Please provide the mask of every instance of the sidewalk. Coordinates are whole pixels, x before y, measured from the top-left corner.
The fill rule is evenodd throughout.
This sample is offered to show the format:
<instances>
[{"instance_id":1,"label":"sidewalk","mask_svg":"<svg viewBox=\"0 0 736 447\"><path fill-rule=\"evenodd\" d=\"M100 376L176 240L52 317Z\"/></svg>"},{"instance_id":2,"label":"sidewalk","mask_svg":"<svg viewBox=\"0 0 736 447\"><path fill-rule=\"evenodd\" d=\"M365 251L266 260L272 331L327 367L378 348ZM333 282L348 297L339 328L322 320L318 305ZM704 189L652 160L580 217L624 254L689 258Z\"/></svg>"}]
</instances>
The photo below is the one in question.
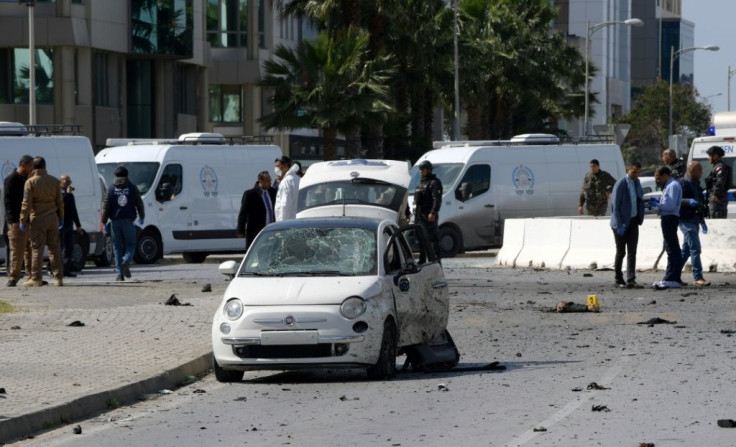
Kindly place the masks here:
<instances>
[{"instance_id":1,"label":"sidewalk","mask_svg":"<svg viewBox=\"0 0 736 447\"><path fill-rule=\"evenodd\" d=\"M61 425L112 408L139 400L144 395L175 387L189 376L203 375L210 367L210 335L212 316L227 284L214 264L196 265L133 266L133 278L123 283L113 281L115 275L111 269L87 269L76 278L65 278L65 287L11 288L5 286L6 278L0 276L0 301L11 304L16 311L0 314L0 387L6 391L0 395L0 444L22 438L44 429ZM171 306L163 304L173 293L187 306ZM212 292L201 292L204 283L212 283ZM82 327L67 326L74 321L85 323Z\"/></svg>"}]
</instances>

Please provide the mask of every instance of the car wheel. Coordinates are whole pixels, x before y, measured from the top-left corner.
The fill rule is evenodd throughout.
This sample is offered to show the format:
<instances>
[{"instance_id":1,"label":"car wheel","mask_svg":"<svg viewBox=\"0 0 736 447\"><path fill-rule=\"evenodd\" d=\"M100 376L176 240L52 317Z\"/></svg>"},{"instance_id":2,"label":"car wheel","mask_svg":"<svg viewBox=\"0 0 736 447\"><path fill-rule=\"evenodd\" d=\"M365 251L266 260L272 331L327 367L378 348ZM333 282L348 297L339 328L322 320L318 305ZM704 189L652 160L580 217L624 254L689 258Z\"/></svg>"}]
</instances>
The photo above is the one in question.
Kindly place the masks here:
<instances>
[{"instance_id":1,"label":"car wheel","mask_svg":"<svg viewBox=\"0 0 736 447\"><path fill-rule=\"evenodd\" d=\"M241 381L244 375L244 371L240 370L234 370L224 369L220 367L213 355L213 367L217 381L224 383L237 382Z\"/></svg>"},{"instance_id":2,"label":"car wheel","mask_svg":"<svg viewBox=\"0 0 736 447\"><path fill-rule=\"evenodd\" d=\"M75 232L73 234L73 249L71 259L71 267L73 271L81 271L84 267L86 263L87 257L89 254L89 242L86 233L82 234Z\"/></svg>"},{"instance_id":3,"label":"car wheel","mask_svg":"<svg viewBox=\"0 0 736 447\"><path fill-rule=\"evenodd\" d=\"M114 265L114 254L111 235L107 234L104 234L103 241L104 247L100 255L95 258L94 262L97 267L108 267Z\"/></svg>"},{"instance_id":4,"label":"car wheel","mask_svg":"<svg viewBox=\"0 0 736 447\"><path fill-rule=\"evenodd\" d=\"M161 257L162 251L162 244L160 238L154 231L148 230L144 230L139 236L134 257L134 261L139 264L151 264L156 262Z\"/></svg>"},{"instance_id":5,"label":"car wheel","mask_svg":"<svg viewBox=\"0 0 736 447\"><path fill-rule=\"evenodd\" d=\"M388 321L384 324L382 340L379 357L375 365L367 369L368 378L371 380L382 380L392 378L396 373L396 358L397 354L396 337L396 331L392 322Z\"/></svg>"},{"instance_id":6,"label":"car wheel","mask_svg":"<svg viewBox=\"0 0 736 447\"><path fill-rule=\"evenodd\" d=\"M461 238L457 231L452 227L447 226L440 228L438 236L441 254L442 258L450 258L455 257L461 248Z\"/></svg>"},{"instance_id":7,"label":"car wheel","mask_svg":"<svg viewBox=\"0 0 736 447\"><path fill-rule=\"evenodd\" d=\"M200 252L182 252L183 260L187 263L200 264L204 262L208 254Z\"/></svg>"}]
</instances>

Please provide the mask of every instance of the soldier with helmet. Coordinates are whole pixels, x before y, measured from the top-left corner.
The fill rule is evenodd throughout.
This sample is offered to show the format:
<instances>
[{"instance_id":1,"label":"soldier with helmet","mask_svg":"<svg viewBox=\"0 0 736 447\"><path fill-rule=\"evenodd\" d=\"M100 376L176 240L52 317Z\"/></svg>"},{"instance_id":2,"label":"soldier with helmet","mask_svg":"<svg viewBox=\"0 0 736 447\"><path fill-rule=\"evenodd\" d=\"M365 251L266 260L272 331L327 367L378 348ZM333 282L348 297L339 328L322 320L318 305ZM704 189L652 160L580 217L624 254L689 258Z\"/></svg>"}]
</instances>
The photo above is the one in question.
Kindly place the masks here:
<instances>
[{"instance_id":1,"label":"soldier with helmet","mask_svg":"<svg viewBox=\"0 0 736 447\"><path fill-rule=\"evenodd\" d=\"M417 185L414 196L415 213L415 222L424 226L437 258L439 261L440 257L438 215L441 205L443 190L440 180L432 173L433 167L431 161L425 160L418 164L421 177L420 183Z\"/></svg>"},{"instance_id":2,"label":"soldier with helmet","mask_svg":"<svg viewBox=\"0 0 736 447\"><path fill-rule=\"evenodd\" d=\"M605 215L609 196L616 181L609 173L600 169L600 162L596 159L590 160L590 172L585 175L579 198L579 203L578 212L582 215L584 206L586 207L589 215L597 216L601 216Z\"/></svg>"},{"instance_id":3,"label":"soldier with helmet","mask_svg":"<svg viewBox=\"0 0 736 447\"><path fill-rule=\"evenodd\" d=\"M712 146L705 151L713 168L705 181L708 200L709 213L711 218L727 218L728 191L731 186L732 175L730 167L722 161L725 153L722 147L718 146Z\"/></svg>"}]
</instances>

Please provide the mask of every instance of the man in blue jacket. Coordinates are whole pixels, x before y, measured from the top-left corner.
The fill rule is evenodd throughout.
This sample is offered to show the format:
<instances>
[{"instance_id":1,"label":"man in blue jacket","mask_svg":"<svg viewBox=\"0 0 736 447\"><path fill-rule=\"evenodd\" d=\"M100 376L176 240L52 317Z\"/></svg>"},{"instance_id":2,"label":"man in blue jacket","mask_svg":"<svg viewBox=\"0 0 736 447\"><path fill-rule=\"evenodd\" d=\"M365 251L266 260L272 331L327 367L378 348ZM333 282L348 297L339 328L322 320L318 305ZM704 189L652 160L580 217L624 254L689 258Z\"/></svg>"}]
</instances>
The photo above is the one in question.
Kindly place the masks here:
<instances>
[{"instance_id":1,"label":"man in blue jacket","mask_svg":"<svg viewBox=\"0 0 736 447\"><path fill-rule=\"evenodd\" d=\"M636 275L636 256L639 234L639 226L643 224L644 212L643 191L638 177L641 171L641 163L632 161L627 167L627 175L617 181L613 187L613 191L611 199L612 211L610 222L616 244L615 267L615 284L621 288L644 288L635 281ZM627 278L624 282L622 267L624 255L627 255Z\"/></svg>"}]
</instances>

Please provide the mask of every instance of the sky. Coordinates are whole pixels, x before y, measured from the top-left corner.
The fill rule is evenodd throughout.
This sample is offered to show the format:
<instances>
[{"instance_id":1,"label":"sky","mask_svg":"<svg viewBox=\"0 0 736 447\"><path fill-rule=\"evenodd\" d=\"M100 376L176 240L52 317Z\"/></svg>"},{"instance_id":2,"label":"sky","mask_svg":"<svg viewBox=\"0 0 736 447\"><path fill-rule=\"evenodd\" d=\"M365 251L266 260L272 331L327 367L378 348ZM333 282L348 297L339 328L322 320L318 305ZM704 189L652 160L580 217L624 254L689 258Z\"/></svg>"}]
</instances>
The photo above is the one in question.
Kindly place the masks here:
<instances>
[{"instance_id":1,"label":"sky","mask_svg":"<svg viewBox=\"0 0 736 447\"><path fill-rule=\"evenodd\" d=\"M694 33L694 46L717 45L721 48L717 52L705 51L693 51L695 86L699 93L701 98L710 104L713 112L726 111L728 107L728 74L730 65L732 70L736 70L736 28L733 20L736 15L736 0L682 0L682 18L695 24ZM731 79L731 109L736 111L736 72ZM709 96L720 94L720 96Z\"/></svg>"}]
</instances>

